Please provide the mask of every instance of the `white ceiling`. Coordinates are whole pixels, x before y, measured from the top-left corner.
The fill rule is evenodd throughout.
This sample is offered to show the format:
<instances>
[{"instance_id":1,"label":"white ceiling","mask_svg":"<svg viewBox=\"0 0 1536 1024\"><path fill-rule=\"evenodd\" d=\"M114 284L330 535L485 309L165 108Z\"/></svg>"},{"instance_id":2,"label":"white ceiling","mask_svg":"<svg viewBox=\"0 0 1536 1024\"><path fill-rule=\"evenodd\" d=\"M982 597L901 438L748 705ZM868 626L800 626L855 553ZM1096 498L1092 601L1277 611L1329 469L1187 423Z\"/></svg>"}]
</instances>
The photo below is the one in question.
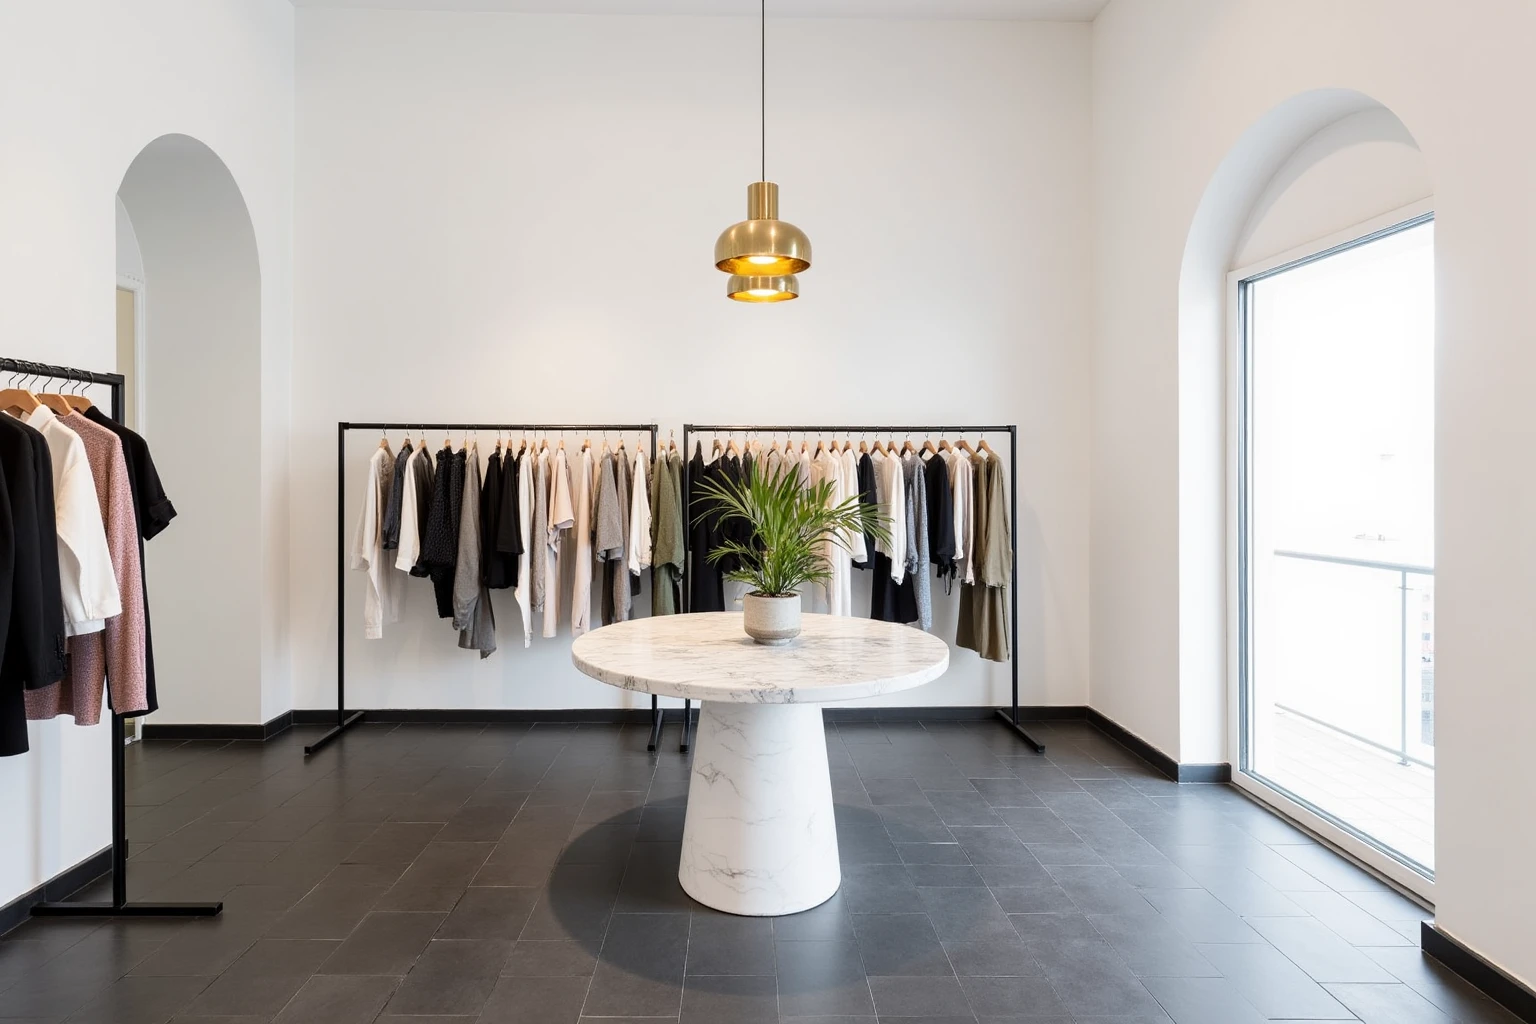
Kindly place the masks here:
<instances>
[{"instance_id":1,"label":"white ceiling","mask_svg":"<svg viewBox=\"0 0 1536 1024\"><path fill-rule=\"evenodd\" d=\"M1110 0L768 0L768 15L775 17L813 17L1092 21ZM758 0L292 0L297 7L484 12L655 15L753 15L759 12Z\"/></svg>"}]
</instances>

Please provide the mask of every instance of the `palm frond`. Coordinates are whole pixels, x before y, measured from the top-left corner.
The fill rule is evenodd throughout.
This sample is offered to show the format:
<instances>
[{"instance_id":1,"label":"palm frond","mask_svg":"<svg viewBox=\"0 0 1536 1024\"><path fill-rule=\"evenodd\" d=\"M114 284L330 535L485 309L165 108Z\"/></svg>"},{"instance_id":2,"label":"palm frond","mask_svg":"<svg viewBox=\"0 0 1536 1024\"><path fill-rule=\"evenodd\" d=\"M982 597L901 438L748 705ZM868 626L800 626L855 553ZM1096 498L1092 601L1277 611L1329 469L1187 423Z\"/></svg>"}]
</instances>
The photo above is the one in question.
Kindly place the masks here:
<instances>
[{"instance_id":1,"label":"palm frond","mask_svg":"<svg viewBox=\"0 0 1536 1024\"><path fill-rule=\"evenodd\" d=\"M808 488L801 487L797 474L788 471L771 478L755 467L742 479L707 479L699 482L692 521L717 526L739 521L750 526L750 541L724 540L705 554L711 564L731 563L724 577L751 586L757 593L778 596L790 594L806 583L824 583L832 577L825 551L834 545L848 551L853 533L863 533L889 544L890 535L874 506L863 504L857 494L833 506L834 483L826 480Z\"/></svg>"}]
</instances>

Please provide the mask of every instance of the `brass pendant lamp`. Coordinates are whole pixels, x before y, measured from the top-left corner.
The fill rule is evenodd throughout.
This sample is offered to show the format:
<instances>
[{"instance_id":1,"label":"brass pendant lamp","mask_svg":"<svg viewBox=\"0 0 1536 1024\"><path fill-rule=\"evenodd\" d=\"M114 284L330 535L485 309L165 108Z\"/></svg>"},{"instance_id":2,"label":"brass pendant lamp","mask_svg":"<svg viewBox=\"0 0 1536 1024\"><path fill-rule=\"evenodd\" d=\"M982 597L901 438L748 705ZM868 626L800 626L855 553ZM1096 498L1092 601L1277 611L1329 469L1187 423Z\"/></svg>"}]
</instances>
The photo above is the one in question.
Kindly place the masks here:
<instances>
[{"instance_id":1,"label":"brass pendant lamp","mask_svg":"<svg viewBox=\"0 0 1536 1024\"><path fill-rule=\"evenodd\" d=\"M778 184L765 180L760 180L748 186L748 219L730 226L720 235L715 246L716 268L731 275L726 292L731 299L752 302L775 302L798 298L799 285L795 275L811 266L811 244L805 233L795 226L778 218ZM760 0L762 176L766 180L766 0Z\"/></svg>"}]
</instances>

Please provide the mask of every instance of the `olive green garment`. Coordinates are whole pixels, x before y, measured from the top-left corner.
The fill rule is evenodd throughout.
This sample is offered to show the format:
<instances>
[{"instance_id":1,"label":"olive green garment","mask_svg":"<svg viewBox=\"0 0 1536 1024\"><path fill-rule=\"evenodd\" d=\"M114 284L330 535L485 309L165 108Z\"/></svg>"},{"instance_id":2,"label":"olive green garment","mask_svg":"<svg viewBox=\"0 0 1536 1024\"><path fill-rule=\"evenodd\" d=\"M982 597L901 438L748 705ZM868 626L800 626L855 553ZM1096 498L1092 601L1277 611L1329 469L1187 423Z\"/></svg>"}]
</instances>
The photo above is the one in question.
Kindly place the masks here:
<instances>
[{"instance_id":1,"label":"olive green garment","mask_svg":"<svg viewBox=\"0 0 1536 1024\"><path fill-rule=\"evenodd\" d=\"M1006 661L1010 658L1009 617L1009 589L1012 567L1011 531L1002 465L997 457L977 454L971 460L975 470L974 584L962 584L956 645L977 651L986 660Z\"/></svg>"},{"instance_id":2,"label":"olive green garment","mask_svg":"<svg viewBox=\"0 0 1536 1024\"><path fill-rule=\"evenodd\" d=\"M681 496L681 459L675 455L664 452L657 457L651 480L653 518L652 591L652 615L678 614L678 590L684 563L684 531Z\"/></svg>"}]
</instances>

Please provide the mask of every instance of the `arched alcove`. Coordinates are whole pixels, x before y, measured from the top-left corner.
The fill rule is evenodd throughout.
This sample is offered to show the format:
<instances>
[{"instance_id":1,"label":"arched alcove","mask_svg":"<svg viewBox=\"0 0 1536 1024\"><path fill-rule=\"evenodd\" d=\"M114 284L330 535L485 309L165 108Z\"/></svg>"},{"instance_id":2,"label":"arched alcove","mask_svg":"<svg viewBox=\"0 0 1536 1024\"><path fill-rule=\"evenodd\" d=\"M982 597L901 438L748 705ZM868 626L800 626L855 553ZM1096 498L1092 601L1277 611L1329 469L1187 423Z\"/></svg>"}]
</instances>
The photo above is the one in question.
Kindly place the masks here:
<instances>
[{"instance_id":1,"label":"arched alcove","mask_svg":"<svg viewBox=\"0 0 1536 1024\"><path fill-rule=\"evenodd\" d=\"M137 155L121 182L117 195L132 224L142 258L145 299L141 389L146 430L166 491L179 513L175 523L146 547L146 573L151 597L155 668L162 722L259 722L261 711L260 634L260 514L261 276L254 229L242 192L225 163L201 141L175 133L156 138Z\"/></svg>"},{"instance_id":2,"label":"arched alcove","mask_svg":"<svg viewBox=\"0 0 1536 1024\"><path fill-rule=\"evenodd\" d=\"M1188 762L1236 762L1238 752L1228 750L1229 605L1228 511L1235 498L1227 440L1229 431L1226 278L1243 245L1261 228L1286 215L1284 199L1310 171L1355 144L1372 141L1416 147L1411 132L1377 100L1353 89L1319 89L1300 94L1273 108L1243 133L1215 170L1192 219L1183 255L1179 288L1179 552L1180 760ZM1379 214L1411 200L1413 173L1396 174L1379 195ZM1293 244L1325 233L1294 221L1270 233ZM1343 197L1340 208L1357 208L1362 198ZM1328 230L1340 230L1362 217L1331 225Z\"/></svg>"}]
</instances>

